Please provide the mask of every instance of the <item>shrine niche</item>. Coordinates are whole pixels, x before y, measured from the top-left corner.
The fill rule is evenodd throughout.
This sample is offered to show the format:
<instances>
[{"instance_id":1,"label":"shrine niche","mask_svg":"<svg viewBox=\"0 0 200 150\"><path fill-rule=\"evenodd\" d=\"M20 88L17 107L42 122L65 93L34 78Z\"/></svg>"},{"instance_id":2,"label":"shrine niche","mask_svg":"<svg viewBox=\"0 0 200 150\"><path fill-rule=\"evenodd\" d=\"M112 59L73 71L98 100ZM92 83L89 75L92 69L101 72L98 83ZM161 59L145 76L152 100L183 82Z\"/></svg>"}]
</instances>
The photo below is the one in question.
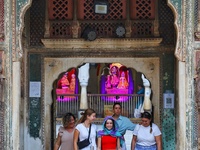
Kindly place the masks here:
<instances>
[{"instance_id":1,"label":"shrine niche","mask_svg":"<svg viewBox=\"0 0 200 150\"><path fill-rule=\"evenodd\" d=\"M74 100L76 97L72 94L78 94L78 83L77 72L75 68L73 68L68 71L64 72L58 80L56 89L57 101L65 101Z\"/></svg>"},{"instance_id":2,"label":"shrine niche","mask_svg":"<svg viewBox=\"0 0 200 150\"><path fill-rule=\"evenodd\" d=\"M105 67L103 68L103 72L101 76L100 83L100 93L103 94L120 94L133 94L134 92L134 83L132 74L132 70L123 65L119 63L113 63L108 66L110 67ZM128 100L128 96L109 96L109 99L107 96L107 100L116 100L124 101ZM106 72L108 73L105 73Z\"/></svg>"}]
</instances>

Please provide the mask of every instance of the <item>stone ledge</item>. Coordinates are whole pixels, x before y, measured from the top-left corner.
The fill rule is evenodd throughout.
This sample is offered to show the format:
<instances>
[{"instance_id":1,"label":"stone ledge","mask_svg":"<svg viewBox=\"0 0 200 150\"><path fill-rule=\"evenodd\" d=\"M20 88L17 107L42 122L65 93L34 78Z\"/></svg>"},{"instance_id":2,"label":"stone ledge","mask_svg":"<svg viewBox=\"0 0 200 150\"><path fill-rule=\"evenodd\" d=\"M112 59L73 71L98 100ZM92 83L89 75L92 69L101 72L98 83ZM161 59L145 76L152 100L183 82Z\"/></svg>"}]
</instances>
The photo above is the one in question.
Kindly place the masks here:
<instances>
[{"instance_id":1,"label":"stone ledge","mask_svg":"<svg viewBox=\"0 0 200 150\"><path fill-rule=\"evenodd\" d=\"M162 38L117 38L113 39L109 38L100 38L93 41L87 41L83 39L41 39L42 42L46 48L75 48L93 48L97 49L108 48L122 48L147 47L151 47L159 46L162 40Z\"/></svg>"},{"instance_id":2,"label":"stone ledge","mask_svg":"<svg viewBox=\"0 0 200 150\"><path fill-rule=\"evenodd\" d=\"M141 118L129 118L132 122L136 124L141 122ZM94 122L96 124L102 124L104 119L105 118L96 118ZM56 118L56 124L62 124L62 118ZM78 120L78 119L77 118L77 120Z\"/></svg>"}]
</instances>

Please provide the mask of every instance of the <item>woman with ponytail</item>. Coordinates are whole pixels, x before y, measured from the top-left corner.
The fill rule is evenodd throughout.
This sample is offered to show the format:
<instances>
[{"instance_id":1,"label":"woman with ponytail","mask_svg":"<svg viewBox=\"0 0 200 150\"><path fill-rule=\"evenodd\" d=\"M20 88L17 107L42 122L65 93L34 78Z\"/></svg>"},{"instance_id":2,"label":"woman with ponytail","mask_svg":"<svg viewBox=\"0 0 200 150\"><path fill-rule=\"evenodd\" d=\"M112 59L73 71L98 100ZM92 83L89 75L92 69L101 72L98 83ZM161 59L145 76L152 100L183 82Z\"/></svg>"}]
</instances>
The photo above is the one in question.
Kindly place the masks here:
<instances>
[{"instance_id":1,"label":"woman with ponytail","mask_svg":"<svg viewBox=\"0 0 200 150\"><path fill-rule=\"evenodd\" d=\"M161 133L161 132L159 128L156 124L152 123L152 115L148 112L143 112L141 120L142 120L141 124L137 124L133 132L133 136L131 144L131 150L162 150Z\"/></svg>"},{"instance_id":2,"label":"woman with ponytail","mask_svg":"<svg viewBox=\"0 0 200 150\"><path fill-rule=\"evenodd\" d=\"M96 113L93 109L89 108L80 114L83 116L80 118L76 127L75 127L73 143L74 143L74 149L72 150L96 150L97 145L96 144L96 136L97 128L95 124L92 124L92 123L96 118ZM78 141L82 141L89 138L89 145L83 148L79 148L77 144Z\"/></svg>"}]
</instances>

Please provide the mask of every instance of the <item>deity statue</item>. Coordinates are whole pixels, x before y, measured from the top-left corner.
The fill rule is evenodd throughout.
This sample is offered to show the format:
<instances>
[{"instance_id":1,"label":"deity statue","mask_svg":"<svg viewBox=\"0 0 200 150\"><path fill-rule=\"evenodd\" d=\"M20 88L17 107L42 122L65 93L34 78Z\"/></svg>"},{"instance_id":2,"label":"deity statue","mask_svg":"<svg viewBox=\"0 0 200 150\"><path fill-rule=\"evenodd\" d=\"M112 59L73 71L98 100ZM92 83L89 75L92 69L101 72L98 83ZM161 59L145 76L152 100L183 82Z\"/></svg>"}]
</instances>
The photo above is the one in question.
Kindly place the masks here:
<instances>
[{"instance_id":1,"label":"deity statue","mask_svg":"<svg viewBox=\"0 0 200 150\"><path fill-rule=\"evenodd\" d=\"M67 72L62 76L61 81L61 85L62 89L70 88L69 87L68 74Z\"/></svg>"},{"instance_id":2,"label":"deity statue","mask_svg":"<svg viewBox=\"0 0 200 150\"><path fill-rule=\"evenodd\" d=\"M119 83L117 87L119 89L127 89L129 84L128 83L127 79L126 78L124 70L121 74L121 76L119 80Z\"/></svg>"},{"instance_id":3,"label":"deity statue","mask_svg":"<svg viewBox=\"0 0 200 150\"><path fill-rule=\"evenodd\" d=\"M77 75L73 74L71 75L70 88L71 91L75 91L76 80L76 76Z\"/></svg>"},{"instance_id":4,"label":"deity statue","mask_svg":"<svg viewBox=\"0 0 200 150\"><path fill-rule=\"evenodd\" d=\"M118 67L117 66L113 66L111 69L110 82L111 86L115 88L115 86L116 88L119 83L119 78L118 71Z\"/></svg>"},{"instance_id":5,"label":"deity statue","mask_svg":"<svg viewBox=\"0 0 200 150\"><path fill-rule=\"evenodd\" d=\"M111 87L111 81L110 80L111 76L109 75L107 75L106 88L110 89Z\"/></svg>"}]
</instances>

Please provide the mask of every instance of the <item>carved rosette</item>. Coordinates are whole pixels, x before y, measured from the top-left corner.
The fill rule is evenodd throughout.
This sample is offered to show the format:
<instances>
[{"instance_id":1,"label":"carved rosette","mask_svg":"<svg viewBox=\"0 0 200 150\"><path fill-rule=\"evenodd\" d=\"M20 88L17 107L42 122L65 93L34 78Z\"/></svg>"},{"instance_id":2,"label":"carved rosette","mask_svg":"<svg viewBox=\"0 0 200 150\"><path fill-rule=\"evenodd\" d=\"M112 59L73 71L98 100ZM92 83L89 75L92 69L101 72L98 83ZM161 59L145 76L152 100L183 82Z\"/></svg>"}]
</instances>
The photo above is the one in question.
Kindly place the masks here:
<instances>
[{"instance_id":1,"label":"carved rosette","mask_svg":"<svg viewBox=\"0 0 200 150\"><path fill-rule=\"evenodd\" d=\"M125 37L128 38L132 37L131 36L132 29L131 28L131 21L129 20L127 20L125 24L126 33Z\"/></svg>"}]
</instances>

